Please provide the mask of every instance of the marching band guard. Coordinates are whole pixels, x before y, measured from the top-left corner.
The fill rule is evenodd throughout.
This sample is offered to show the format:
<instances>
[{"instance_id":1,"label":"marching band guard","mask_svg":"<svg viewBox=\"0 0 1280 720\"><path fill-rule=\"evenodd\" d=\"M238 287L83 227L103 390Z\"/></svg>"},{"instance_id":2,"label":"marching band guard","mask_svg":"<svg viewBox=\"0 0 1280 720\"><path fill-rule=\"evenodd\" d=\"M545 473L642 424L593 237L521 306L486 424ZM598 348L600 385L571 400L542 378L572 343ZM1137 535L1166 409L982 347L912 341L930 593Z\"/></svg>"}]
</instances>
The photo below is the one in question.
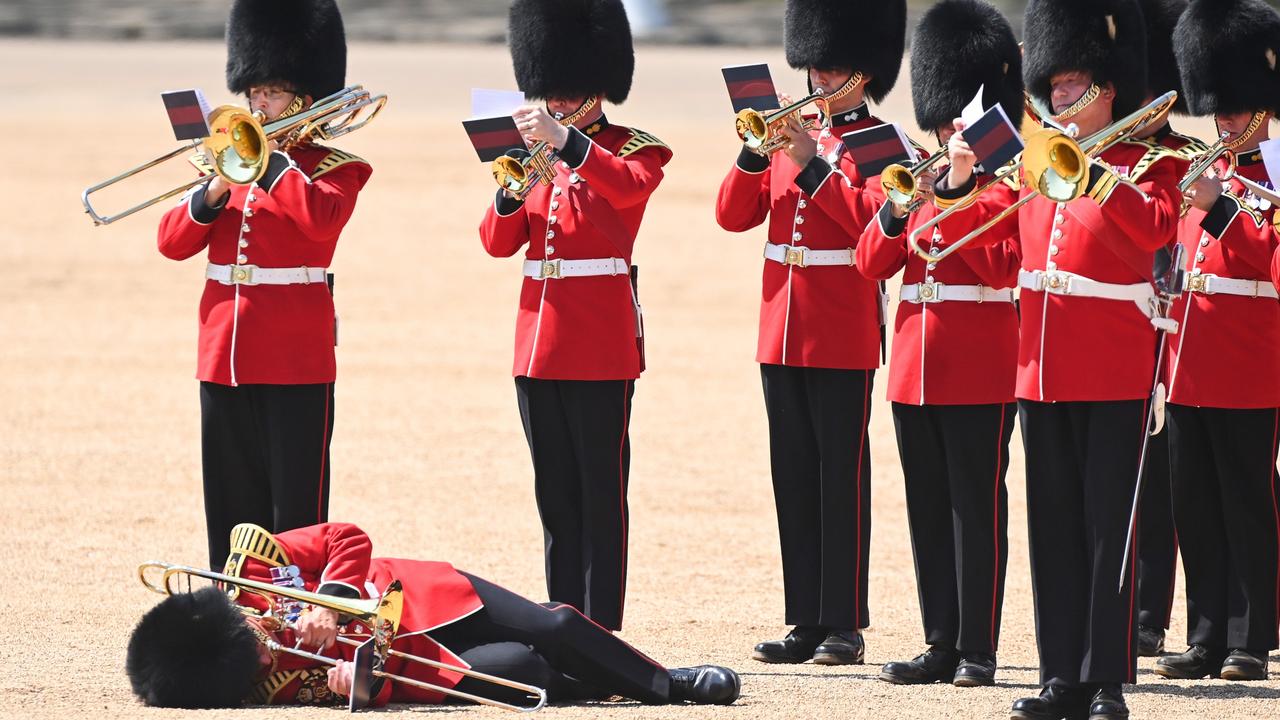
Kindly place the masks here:
<instances>
[{"instance_id":1,"label":"marching band guard","mask_svg":"<svg viewBox=\"0 0 1280 720\"><path fill-rule=\"evenodd\" d=\"M1150 438L1143 473L1139 533L1137 546L1138 602L1138 655L1147 657L1160 656L1164 649L1166 631L1169 627L1174 596L1178 541L1174 528L1169 461L1169 436L1167 425ZM1170 90L1180 93L1172 112L1183 114L1188 112L1173 46L1173 29L1187 5L1187 0L1141 0L1147 27L1148 62L1148 101ZM1167 117L1134 136L1157 146L1175 151L1180 178L1194 158L1207 149L1201 141L1173 131ZM1162 153L1157 147L1151 153Z\"/></svg>"},{"instance_id":2,"label":"marching band guard","mask_svg":"<svg viewBox=\"0 0 1280 720\"><path fill-rule=\"evenodd\" d=\"M327 520L334 403L336 320L327 271L339 238L372 171L368 163L352 154L304 141L284 151L277 148L273 148L264 176L251 185L230 185L219 177L193 191L163 217L158 231L159 252L180 261L208 249L207 280L201 302L197 377L200 384L204 500L210 565L215 568L228 555L227 539L234 524L250 521L278 532ZM268 121L290 116L344 87L347 54L341 17L334 0L236 0L228 24L227 84L230 92L247 95L252 110L262 111ZM195 161L203 173L213 172L204 162Z\"/></svg>"},{"instance_id":3,"label":"marching band guard","mask_svg":"<svg viewBox=\"0 0 1280 720\"><path fill-rule=\"evenodd\" d=\"M603 699L617 694L649 704L686 703L730 704L739 696L740 680L731 669L708 665L668 670L566 604L538 604L444 562L372 557L371 539L353 524L325 523L273 535L252 524L237 525L224 574L265 583L289 583L308 591L349 598L378 597L396 579L403 583L403 612L393 650L547 689L549 701ZM135 694L149 706L211 708L256 704L336 704L351 690L354 646L335 642L338 634L363 641L371 634L366 624L321 607L288 601L271 604L255 591L238 591L234 604L219 587L172 595L146 613L132 632L125 665ZM522 692L390 655L383 668L386 672L504 702L521 703ZM372 704L445 702L446 695L403 683L378 680ZM343 661L332 669L318 661L269 650L267 639L289 648L300 642L309 650Z\"/></svg>"},{"instance_id":4,"label":"marching band guard","mask_svg":"<svg viewBox=\"0 0 1280 720\"><path fill-rule=\"evenodd\" d=\"M1189 192L1191 206L1179 227L1178 238L1191 262L1186 292L1173 307L1181 332L1168 340L1169 393L1167 409L1172 459L1174 511L1186 576L1189 651L1159 659L1155 672L1170 679L1218 676L1230 680L1266 680L1269 651L1277 647L1277 544L1280 539L1280 521L1275 512L1277 436L1280 420L1280 305L1268 275L1277 240L1272 224L1275 208L1238 181L1205 175L1195 181ZM1280 76L1274 62L1280 47L1280 14L1259 0L1193 0L1176 28L1175 45L1191 110L1198 115L1213 115L1229 151L1236 153L1239 176L1270 187L1258 147L1268 136L1268 126L1280 104Z\"/></svg>"},{"instance_id":5,"label":"marching band guard","mask_svg":"<svg viewBox=\"0 0 1280 720\"><path fill-rule=\"evenodd\" d=\"M1010 716L1016 720L1086 716L1094 720L1128 718L1121 684L1136 679L1134 565L1117 593L1155 366L1153 253L1172 242L1180 210L1177 164L1171 153L1151 156L1147 143L1121 141L1090 164L1085 193L1067 204L1037 196L1001 226L1014 233L1021 248L1020 344L1016 393L1026 453L1029 537L1042 693L1014 702ZM1024 79L1031 94L1063 123L1074 123L1085 138L1138 109L1147 91L1144 19L1136 0L1031 0L1025 19ZM991 203L974 203L942 225L944 236L956 236L978 226ZM941 190L971 188L973 180L959 174L939 180Z\"/></svg>"},{"instance_id":6,"label":"marching band guard","mask_svg":"<svg viewBox=\"0 0 1280 720\"><path fill-rule=\"evenodd\" d=\"M785 18L785 47L789 66L807 71L811 86L824 90L827 113L819 126L807 132L792 118L786 131L791 143L768 159L744 148L719 189L715 218L726 231L743 232L768 221L757 359L760 365L769 424L771 467L780 536L787 624L795 626L783 640L758 643L752 655L756 660L780 663L861 664L865 655L861 629L868 626L867 589L870 530L870 453L867 432L874 372L879 362L880 304L878 284L862 277L854 266L854 246L884 197L874 183L867 185L841 142L841 134L883 124L865 107L866 96L878 102L891 90L899 72L905 38L905 3L901 1L788 0Z\"/></svg>"},{"instance_id":7,"label":"marching band guard","mask_svg":"<svg viewBox=\"0 0 1280 720\"><path fill-rule=\"evenodd\" d=\"M856 249L857 268L870 279L889 279L905 268L890 363L889 391L904 477L920 603L928 650L911 661L885 664L880 678L899 684L951 682L958 686L993 685L1007 555L1007 489L1008 447L1015 420L1014 389L1017 359L1018 320L1013 302L1019 264L1018 251L1010 239L964 250L947 262L929 263L908 249L906 232L938 214L931 203L912 214L888 201L865 230ZM923 16L912 40L911 75L913 101L918 125L945 145L955 131L953 121L982 87L985 107L1001 104L1015 128L1020 124L1024 104L1020 49L1007 19L983 0L942 0ZM1010 204L1018 192L1003 183L991 192ZM930 248L946 246L943 234L935 229Z\"/></svg>"},{"instance_id":8,"label":"marching band guard","mask_svg":"<svg viewBox=\"0 0 1280 720\"><path fill-rule=\"evenodd\" d=\"M620 0L567 3L550 0L517 0L510 9L511 51L518 87L530 97L546 100L546 106L525 106L514 115L518 127L531 141L548 141L558 155L553 183L537 186L521 200L500 189L479 227L485 251L496 257L508 257L525 248L524 277L517 319L514 372L519 407L534 466L536 499L544 529L549 599L576 607L597 623L613 630L622 628L628 536L627 487L630 461L629 428L633 387L643 368L642 325L632 266L632 248L650 196L659 184L672 152L649 133L608 122L600 104L606 99L615 104L625 101L632 83L634 56L628 20ZM566 116L558 122L548 111Z\"/></svg>"}]
</instances>

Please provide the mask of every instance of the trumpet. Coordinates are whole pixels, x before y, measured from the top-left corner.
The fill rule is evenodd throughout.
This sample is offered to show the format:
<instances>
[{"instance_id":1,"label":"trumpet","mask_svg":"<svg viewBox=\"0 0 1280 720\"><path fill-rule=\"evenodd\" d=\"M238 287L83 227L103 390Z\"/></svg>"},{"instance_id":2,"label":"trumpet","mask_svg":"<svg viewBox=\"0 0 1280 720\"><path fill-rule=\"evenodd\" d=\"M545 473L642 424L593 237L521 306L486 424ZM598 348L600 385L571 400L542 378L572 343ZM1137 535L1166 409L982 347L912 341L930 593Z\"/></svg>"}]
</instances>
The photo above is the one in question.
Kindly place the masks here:
<instances>
[{"instance_id":1,"label":"trumpet","mask_svg":"<svg viewBox=\"0 0 1280 720\"><path fill-rule=\"evenodd\" d=\"M1042 195L1056 202L1067 203L1083 195L1087 187L1091 160L1115 145L1148 126L1166 113L1177 99L1177 92L1169 91L1141 108L1079 142L1073 138L1077 131L1074 125L1066 129L1044 128L1031 135L1027 140L1020 160L998 173L960 202L940 213L910 233L908 239L911 249L924 260L935 263L957 251L1004 220L1038 195ZM919 237L933 228L955 212L970 206L980 194L1019 171L1032 191L968 234L950 244L936 255L920 246Z\"/></svg>"},{"instance_id":2,"label":"trumpet","mask_svg":"<svg viewBox=\"0 0 1280 720\"><path fill-rule=\"evenodd\" d=\"M545 706L548 697L545 689L406 653L393 649L403 609L403 588L398 580L393 581L378 599L362 600L327 595L228 575L198 568L155 561L139 564L138 577L147 589L162 595L172 595L181 591L181 579L186 578L188 590L193 577L210 580L224 587L229 586L265 597L270 607L275 607L278 597L334 611L360 620L370 627L373 639L364 641L340 635L337 642L352 646L371 644L379 668L389 656L526 692L536 701L529 705L518 705L494 700L462 691L387 672L362 663L363 648L356 653L357 676L354 685L367 687L371 677L377 677L482 704L520 712L534 712ZM294 655L329 665L337 665L336 659L281 644L273 640L267 643L270 650ZM358 693L353 690L351 697L354 711ZM148 576L156 571L161 573L157 581ZM248 608L241 608L247 614L253 614Z\"/></svg>"},{"instance_id":3,"label":"trumpet","mask_svg":"<svg viewBox=\"0 0 1280 720\"><path fill-rule=\"evenodd\" d=\"M947 156L948 149L945 145L932 155L910 167L895 163L885 168L880 175L881 186L887 198L896 205L906 208L909 213L918 209L925 200L919 197L919 178L941 159Z\"/></svg>"},{"instance_id":4,"label":"trumpet","mask_svg":"<svg viewBox=\"0 0 1280 720\"><path fill-rule=\"evenodd\" d=\"M265 172L270 153L266 150L271 141L278 142L283 150L311 138L330 140L360 129L373 120L388 100L385 94L373 96L360 85L353 85L315 102L308 109L291 116L264 124L264 116L236 106L224 105L214 110L209 118L210 136L192 142L85 189L81 196L83 206L95 225L106 225L133 214L220 177L230 184L243 185L255 182ZM96 210L89 199L91 195L193 150L203 151L211 157L214 172L197 178L115 214L103 215Z\"/></svg>"},{"instance_id":5,"label":"trumpet","mask_svg":"<svg viewBox=\"0 0 1280 720\"><path fill-rule=\"evenodd\" d=\"M735 120L735 130L750 151L762 156L768 156L775 152L789 141L781 131L790 117L799 114L803 107L816 102L825 104L824 93L821 89L816 89L813 93L784 107L766 114L751 108L745 108L738 113ZM801 118L801 128L807 131L815 126L813 121Z\"/></svg>"},{"instance_id":6,"label":"trumpet","mask_svg":"<svg viewBox=\"0 0 1280 720\"><path fill-rule=\"evenodd\" d=\"M528 150L514 150L509 152L517 155L506 154L497 158L492 162L491 168L495 181L517 199L523 200L537 184L549 185L554 180L556 159L547 141L540 141Z\"/></svg>"},{"instance_id":7,"label":"trumpet","mask_svg":"<svg viewBox=\"0 0 1280 720\"><path fill-rule=\"evenodd\" d=\"M1225 172L1219 179L1226 180L1236 176L1237 164L1237 158L1227 140L1231 133L1223 132L1215 143L1209 149L1197 156L1178 185L1180 192L1183 196L1183 203L1181 212L1184 217L1191 207L1190 199L1188 193L1192 185L1215 165L1219 159L1226 157L1228 166Z\"/></svg>"}]
</instances>

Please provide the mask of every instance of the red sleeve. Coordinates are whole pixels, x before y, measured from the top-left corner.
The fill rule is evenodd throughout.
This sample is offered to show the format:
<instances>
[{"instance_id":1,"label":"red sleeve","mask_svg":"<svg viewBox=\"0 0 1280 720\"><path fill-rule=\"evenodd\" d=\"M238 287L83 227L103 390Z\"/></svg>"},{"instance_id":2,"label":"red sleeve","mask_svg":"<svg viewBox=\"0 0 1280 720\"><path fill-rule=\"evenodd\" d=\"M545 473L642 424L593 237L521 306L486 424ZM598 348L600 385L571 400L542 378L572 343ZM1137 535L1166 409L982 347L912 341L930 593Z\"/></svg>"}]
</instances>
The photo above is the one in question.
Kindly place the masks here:
<instances>
[{"instance_id":1,"label":"red sleeve","mask_svg":"<svg viewBox=\"0 0 1280 720\"><path fill-rule=\"evenodd\" d=\"M487 253L495 257L508 257L517 253L529 240L529 225L524 203L507 197L499 190L494 200L487 209L479 227L479 232L482 244Z\"/></svg>"},{"instance_id":2,"label":"red sleeve","mask_svg":"<svg viewBox=\"0 0 1280 720\"><path fill-rule=\"evenodd\" d=\"M1272 257L1271 266L1271 276L1273 284L1276 285L1277 289L1280 289L1280 246L1278 246Z\"/></svg>"},{"instance_id":3,"label":"red sleeve","mask_svg":"<svg viewBox=\"0 0 1280 720\"><path fill-rule=\"evenodd\" d=\"M862 183L855 186L842 171L833 169L822 157L815 157L795 178L796 186L807 192L822 211L842 228L856 243L881 205L886 199L878 183Z\"/></svg>"},{"instance_id":4,"label":"red sleeve","mask_svg":"<svg viewBox=\"0 0 1280 720\"><path fill-rule=\"evenodd\" d=\"M591 189L602 197L616 210L633 206L646 200L658 186L664 175L662 168L671 157L671 151L665 147L654 145L644 147L623 157L618 156L595 143L575 128L570 131L570 142L561 158L582 159L577 164L570 162L572 170L590 183Z\"/></svg>"},{"instance_id":5,"label":"red sleeve","mask_svg":"<svg viewBox=\"0 0 1280 720\"><path fill-rule=\"evenodd\" d=\"M325 523L279 533L275 536L288 550L290 559L304 574L313 573L320 577L317 592L352 597L363 597L365 584L370 566L372 545L367 535L355 525L346 523Z\"/></svg>"},{"instance_id":6,"label":"red sleeve","mask_svg":"<svg viewBox=\"0 0 1280 720\"><path fill-rule=\"evenodd\" d=\"M158 231L158 248L161 254L170 259L177 260L184 260L197 254L206 248L210 239L210 233L214 222L221 210L209 208L204 204L204 185L190 193L177 205L173 207L162 217Z\"/></svg>"},{"instance_id":7,"label":"red sleeve","mask_svg":"<svg viewBox=\"0 0 1280 720\"><path fill-rule=\"evenodd\" d=\"M881 208L873 221L867 224L855 248L856 267L863 276L875 280L883 280L891 278L905 266L908 258L908 251L906 247L906 230L910 220L919 215L914 215L908 218L897 218L892 215L891 206L886 202Z\"/></svg>"},{"instance_id":8,"label":"red sleeve","mask_svg":"<svg viewBox=\"0 0 1280 720\"><path fill-rule=\"evenodd\" d=\"M1091 181L1085 196L1095 202L1105 220L1120 228L1128 239L1141 250L1149 252L1168 245L1173 241L1181 213L1182 197L1178 190L1177 164L1171 157L1154 163L1134 184L1117 176L1109 169L1095 162L1091 164ZM1126 248L1117 248L1122 253Z\"/></svg>"},{"instance_id":9,"label":"red sleeve","mask_svg":"<svg viewBox=\"0 0 1280 720\"><path fill-rule=\"evenodd\" d=\"M718 194L716 208L716 221L724 229L731 232L743 232L759 225L765 221L770 210L770 179L772 166L768 159L757 157L744 148L734 166L722 182Z\"/></svg>"},{"instance_id":10,"label":"red sleeve","mask_svg":"<svg viewBox=\"0 0 1280 720\"><path fill-rule=\"evenodd\" d=\"M967 246L957 253L987 286L995 288L1017 287L1018 273L1021 266L1021 248L1019 243L1009 238L983 242L978 246Z\"/></svg>"},{"instance_id":11,"label":"red sleeve","mask_svg":"<svg viewBox=\"0 0 1280 720\"><path fill-rule=\"evenodd\" d=\"M358 194L372 173L371 166L363 162L347 162L314 179L309 178L283 152L277 151L272 154L267 171L258 183L279 207L282 214L290 218L305 236L318 240L329 239L339 234L353 213Z\"/></svg>"},{"instance_id":12,"label":"red sleeve","mask_svg":"<svg viewBox=\"0 0 1280 720\"><path fill-rule=\"evenodd\" d=\"M1008 208L1028 191L1020 193L1002 182L976 195L971 194L979 187L978 182L986 184L990 178L973 176L970 180L970 194L962 196L956 200L945 200L939 193L934 202L942 211L958 205L960 208L949 214L939 225L943 239L942 245L958 240L980 227ZM1013 212L965 247L976 248L1008 242L1018 246L1018 213Z\"/></svg>"},{"instance_id":13,"label":"red sleeve","mask_svg":"<svg viewBox=\"0 0 1280 720\"><path fill-rule=\"evenodd\" d=\"M1265 216L1250 210L1234 194L1223 194L1201 222L1201 227L1221 241L1223 252L1229 256L1235 256L1264 276L1276 270L1274 251L1277 245L1275 229Z\"/></svg>"}]
</instances>

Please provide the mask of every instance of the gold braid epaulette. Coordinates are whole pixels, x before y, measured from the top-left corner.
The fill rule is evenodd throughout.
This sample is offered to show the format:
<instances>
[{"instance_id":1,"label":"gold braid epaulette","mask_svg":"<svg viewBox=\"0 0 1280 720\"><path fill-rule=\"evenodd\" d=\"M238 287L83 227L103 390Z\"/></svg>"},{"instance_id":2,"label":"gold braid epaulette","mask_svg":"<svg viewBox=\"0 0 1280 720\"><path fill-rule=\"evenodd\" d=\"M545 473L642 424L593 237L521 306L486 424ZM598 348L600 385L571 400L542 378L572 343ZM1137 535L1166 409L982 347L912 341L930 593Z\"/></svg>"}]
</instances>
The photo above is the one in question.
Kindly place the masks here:
<instances>
[{"instance_id":1,"label":"gold braid epaulette","mask_svg":"<svg viewBox=\"0 0 1280 720\"><path fill-rule=\"evenodd\" d=\"M1126 179L1132 183L1137 184L1142 176L1159 161L1166 158L1184 159L1184 153L1161 145L1147 142L1141 142L1147 149L1145 153L1130 170Z\"/></svg>"},{"instance_id":2,"label":"gold braid epaulette","mask_svg":"<svg viewBox=\"0 0 1280 720\"><path fill-rule=\"evenodd\" d=\"M1184 146L1174 151L1189 161L1193 161L1205 153L1209 151L1209 146L1198 139L1175 133L1173 135L1187 141Z\"/></svg>"},{"instance_id":3,"label":"gold braid epaulette","mask_svg":"<svg viewBox=\"0 0 1280 720\"><path fill-rule=\"evenodd\" d=\"M343 165L350 163L360 163L369 164L365 160L347 152L330 148L329 154L324 158L320 162L310 174L310 179L314 180L319 177Z\"/></svg>"},{"instance_id":4,"label":"gold braid epaulette","mask_svg":"<svg viewBox=\"0 0 1280 720\"><path fill-rule=\"evenodd\" d=\"M280 567L292 564L284 548L266 529L251 523L244 523L234 526L231 532L230 552L224 567L223 574L239 578L246 557L251 557L260 561L271 567ZM239 595L239 588L231 588L229 593L233 600Z\"/></svg>"},{"instance_id":5,"label":"gold braid epaulette","mask_svg":"<svg viewBox=\"0 0 1280 720\"><path fill-rule=\"evenodd\" d=\"M282 688L301 675L303 671L296 670L274 672L261 682L255 685L249 698L250 704L259 705L271 704L275 696Z\"/></svg>"},{"instance_id":6,"label":"gold braid epaulette","mask_svg":"<svg viewBox=\"0 0 1280 720\"><path fill-rule=\"evenodd\" d=\"M646 132L633 128L629 128L632 136L622 147L617 153L617 157L625 157L638 151L646 147L654 147L669 148L666 144L655 136Z\"/></svg>"},{"instance_id":7,"label":"gold braid epaulette","mask_svg":"<svg viewBox=\"0 0 1280 720\"><path fill-rule=\"evenodd\" d=\"M187 158L190 164L200 171L201 175L209 175L215 173L215 168L208 161L206 157L203 153L195 153Z\"/></svg>"}]
</instances>

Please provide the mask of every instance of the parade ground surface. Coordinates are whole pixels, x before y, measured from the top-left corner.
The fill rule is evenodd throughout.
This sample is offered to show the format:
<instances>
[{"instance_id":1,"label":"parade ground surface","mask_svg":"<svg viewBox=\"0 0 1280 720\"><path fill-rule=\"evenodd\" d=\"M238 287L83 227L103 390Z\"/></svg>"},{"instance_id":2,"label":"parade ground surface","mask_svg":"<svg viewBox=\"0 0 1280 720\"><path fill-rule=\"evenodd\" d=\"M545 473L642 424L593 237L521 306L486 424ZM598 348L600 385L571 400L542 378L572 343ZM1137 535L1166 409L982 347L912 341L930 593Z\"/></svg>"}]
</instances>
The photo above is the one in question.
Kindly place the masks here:
<instances>
[{"instance_id":1,"label":"parade ground surface","mask_svg":"<svg viewBox=\"0 0 1280 720\"><path fill-rule=\"evenodd\" d=\"M84 44L0 40L0 133L5 167L0 180L0 491L4 640L0 654L0 716L174 718L196 714L143 708L131 695L123 669L126 641L136 619L159 599L139 585L135 567L151 558L198 565L205 560L195 345L204 258L171 263L156 252L155 229L163 207L96 229L79 207L81 188L175 147L160 99L160 91L202 86L214 104L225 102L222 44ZM726 234L713 221L715 191L739 151L720 66L768 60L781 89L801 96L805 84L774 49L681 50L641 47L631 100L607 116L658 135L676 152L646 217L635 252L646 319L649 368L635 395L626 639L669 667L718 662L741 672L744 694L733 707L646 707L630 702L548 708L547 716L585 718L1002 718L1015 699L1038 691L1020 436L1014 434L1010 475L1009 569L996 688L899 687L877 680L880 664L915 656L923 647L902 483L882 369L877 381L872 433L874 519L866 666L764 665L748 659L754 643L784 634L780 565L759 373L754 357L764 230ZM341 326L330 517L357 523L372 535L377 555L445 560L536 599L544 599L542 539L509 368L521 263L485 255L476 228L495 188L487 167L478 162L460 123L469 113L469 87L512 88L509 58L503 47L352 45L347 79L391 96L382 118L335 145L368 159L375 168L333 262ZM1280 715L1280 686L1274 654L1271 682L1173 682L1157 678L1146 658L1128 695L1134 718L1260 718ZM188 174L175 164L101 201L116 209ZM257 708L198 715L246 718L337 718L339 709ZM904 68L898 89L877 112L915 134ZM454 707L391 707L390 712L499 717L501 710ZM1180 577L1169 646L1184 649L1185 612ZM1209 125L1182 120L1178 128L1206 137Z\"/></svg>"}]
</instances>

